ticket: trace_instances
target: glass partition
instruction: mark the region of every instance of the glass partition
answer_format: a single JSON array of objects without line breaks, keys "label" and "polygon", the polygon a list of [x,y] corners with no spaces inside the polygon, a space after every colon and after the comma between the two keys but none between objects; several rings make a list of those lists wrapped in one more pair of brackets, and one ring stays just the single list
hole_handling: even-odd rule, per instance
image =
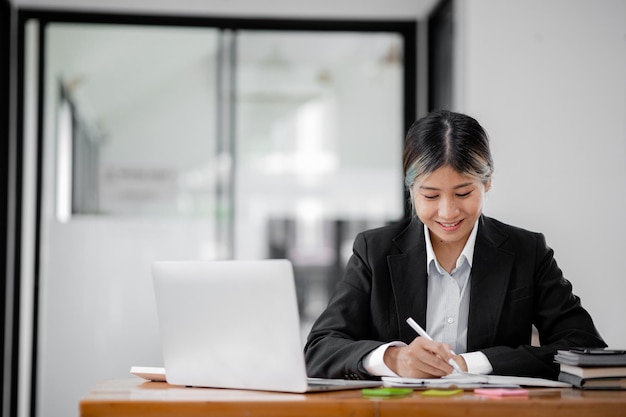
[{"label": "glass partition", "polygon": [[[37,415],[72,415],[85,386],[126,374],[131,365],[161,366],[159,338],[150,271],[155,260],[182,260],[288,258],[293,262],[304,338],[342,273],[356,232],[400,219],[405,213],[400,156],[407,112],[414,95],[407,81],[407,34],[384,25],[385,31],[327,30],[328,21],[313,30],[298,29],[296,23],[261,30],[262,23],[230,26],[228,21],[214,27],[195,20],[193,26],[101,22],[47,21],[41,25],[43,89],[41,234],[37,342]],[[68,382],[58,385],[58,375],[65,375]]]},{"label": "glass partition", "polygon": [[218,165],[216,152],[218,139],[217,51],[219,38],[217,29],[207,29],[64,23],[50,23],[46,32],[47,50],[46,63],[50,95],[58,100],[57,125],[57,197],[60,201],[58,216],[67,220],[73,215],[209,215],[215,212],[214,201]]},{"label": "glass partition", "polygon": [[237,37],[235,109],[235,239],[236,257],[287,257],[294,263],[304,332],[321,311],[345,264],[356,231],[398,219],[404,214],[401,162],[403,129],[403,89],[404,63],[401,35],[393,33],[357,33],[274,31],[241,31]]}]

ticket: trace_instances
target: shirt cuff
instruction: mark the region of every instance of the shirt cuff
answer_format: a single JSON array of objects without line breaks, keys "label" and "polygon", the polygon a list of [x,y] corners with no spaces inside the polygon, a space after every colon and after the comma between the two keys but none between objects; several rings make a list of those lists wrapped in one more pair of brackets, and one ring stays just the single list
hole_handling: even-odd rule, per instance
[{"label": "shirt cuff", "polygon": [[406,343],[397,341],[395,342],[391,342],[380,346],[369,353],[363,358],[362,363],[364,368],[370,375],[377,376],[399,376],[389,368],[387,366],[384,362],[384,354],[387,348],[394,346],[407,346]]},{"label": "shirt cuff", "polygon": [[465,361],[468,369],[468,373],[479,374],[490,374],[493,370],[492,366],[485,354],[479,351],[474,352],[466,353],[461,354]]}]

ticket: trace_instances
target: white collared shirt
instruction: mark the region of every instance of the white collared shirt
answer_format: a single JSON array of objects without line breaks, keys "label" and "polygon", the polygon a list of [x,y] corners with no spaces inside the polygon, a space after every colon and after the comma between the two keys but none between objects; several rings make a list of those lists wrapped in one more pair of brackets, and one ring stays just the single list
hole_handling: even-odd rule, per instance
[{"label": "white collared shirt", "polygon": [[428,280],[427,293],[426,331],[433,339],[450,345],[453,351],[458,354],[467,352],[467,334],[470,291],[468,290],[477,230],[477,225],[474,226],[463,249],[456,262],[455,268],[449,273],[442,267],[436,258],[430,237],[429,229],[424,224],[424,229],[426,244]]},{"label": "white collared shirt", "polygon": [[[424,231],[426,243],[427,259],[428,285],[426,323],[426,330],[433,339],[450,345],[453,350],[464,358],[468,367],[468,372],[484,374],[491,373],[493,369],[487,357],[481,352],[465,353],[467,349],[467,331],[468,325],[471,269],[478,227],[477,221],[456,263],[456,267],[449,273],[443,269],[437,260],[433,249],[428,228],[424,224]],[[392,370],[387,367],[383,360],[386,349],[391,346],[407,346],[402,342],[396,341],[381,346],[368,354],[363,361],[363,366],[370,374],[378,376],[397,376]]]}]

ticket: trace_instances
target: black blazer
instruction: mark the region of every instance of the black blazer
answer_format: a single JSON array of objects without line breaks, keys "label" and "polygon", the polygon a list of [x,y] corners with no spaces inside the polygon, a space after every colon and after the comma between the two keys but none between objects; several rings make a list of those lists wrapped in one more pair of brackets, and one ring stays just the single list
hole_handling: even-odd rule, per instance
[{"label": "black blazer", "polygon": [[[563,276],[543,235],[507,225],[486,216],[480,216],[472,267],[467,340],[467,352],[482,351],[492,364],[494,374],[558,378],[558,366],[552,362],[557,349],[568,349],[574,346],[606,346],[577,296],[573,295],[571,285]],[[314,324],[307,341],[305,352],[308,375],[315,377],[362,379],[373,378],[362,367],[361,361],[364,356],[382,344],[396,340],[409,343],[417,336],[405,321],[410,316],[425,328],[427,297],[427,279],[426,248],[423,223],[415,218],[389,226],[364,232],[356,237],[352,255],[347,265],[345,273],[327,307]],[[542,347],[530,347],[533,323],[538,330]]]}]

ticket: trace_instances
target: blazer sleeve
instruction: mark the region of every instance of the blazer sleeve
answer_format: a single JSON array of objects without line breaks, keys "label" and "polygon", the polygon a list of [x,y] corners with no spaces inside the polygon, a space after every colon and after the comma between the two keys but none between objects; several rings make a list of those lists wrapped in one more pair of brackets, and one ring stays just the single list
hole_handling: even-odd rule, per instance
[{"label": "blazer sleeve", "polygon": [[[582,306],[579,297],[573,294],[570,282],[564,277],[553,256],[553,251],[547,246],[543,234],[535,233],[534,238],[535,244],[532,282],[527,287],[528,291],[522,291],[513,296],[509,295],[498,329],[494,329],[498,335],[493,346],[481,349],[492,364],[494,374],[542,377],[557,379],[559,371],[558,364],[554,363],[554,356],[558,349],[569,349],[576,346],[597,347],[606,347],[605,343],[597,331],[589,314]],[[541,346],[532,346],[527,343],[519,343],[508,332],[526,322],[529,317],[538,330]]]},{"label": "blazer sleeve", "polygon": [[327,307],[313,325],[305,346],[305,356],[308,376],[315,377],[353,379],[370,379],[375,378],[367,373],[361,365],[361,359],[368,353],[384,343],[375,329],[374,321],[379,321],[380,317],[374,318],[371,312],[372,270],[367,261],[367,241],[362,233],[355,240],[353,253],[347,264],[344,275],[331,298]]}]

